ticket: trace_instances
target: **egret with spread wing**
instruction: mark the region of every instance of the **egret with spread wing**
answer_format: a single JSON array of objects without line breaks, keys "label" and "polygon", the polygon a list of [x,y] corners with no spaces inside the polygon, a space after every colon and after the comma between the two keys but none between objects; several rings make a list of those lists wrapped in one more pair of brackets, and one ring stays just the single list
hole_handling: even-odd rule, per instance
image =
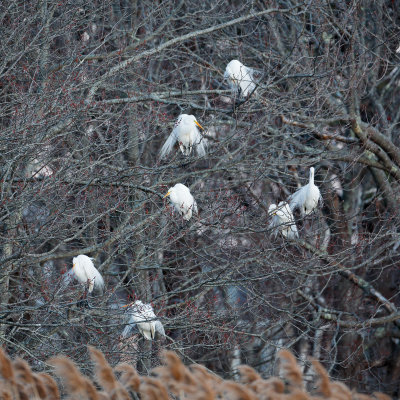
[{"label": "egret with spread wing", "polygon": [[173,130],[160,151],[160,159],[165,158],[172,150],[177,141],[183,154],[187,156],[192,152],[193,147],[195,147],[198,155],[203,157],[206,153],[205,148],[205,139],[200,132],[199,129],[204,130],[193,115],[181,114],[178,118]]},{"label": "egret with spread wing", "polygon": [[175,208],[182,216],[184,220],[188,221],[191,219],[193,212],[198,213],[197,204],[195,200],[190,192],[189,188],[184,185],[180,183],[178,183],[169,189],[167,193],[164,197],[170,196],[171,203]]}]

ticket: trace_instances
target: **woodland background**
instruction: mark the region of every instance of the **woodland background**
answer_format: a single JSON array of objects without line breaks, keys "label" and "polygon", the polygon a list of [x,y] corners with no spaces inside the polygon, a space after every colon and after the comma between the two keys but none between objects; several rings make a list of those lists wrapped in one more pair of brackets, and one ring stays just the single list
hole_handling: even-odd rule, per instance
[{"label": "woodland background", "polygon": [[[319,359],[332,377],[364,392],[381,391],[396,397],[400,395],[400,221],[399,208],[400,158],[400,55],[396,53],[400,40],[400,12],[395,1],[244,1],[65,0],[9,1],[0,3],[0,266],[0,341],[11,357],[22,356],[37,370],[50,370],[47,359],[61,352],[77,362],[84,371],[90,368],[87,343],[102,350],[111,364],[133,361],[143,374],[159,363],[160,349],[176,350],[186,362],[200,362],[226,377],[234,377],[237,364],[248,363],[264,377],[274,374],[276,352],[287,347],[304,361],[303,372],[311,383],[314,378],[307,356]],[[269,225],[268,206],[283,200],[308,181],[309,166],[314,166],[324,205],[306,220],[296,216],[301,239],[295,242],[284,241]],[[157,155],[180,113],[194,114],[207,131],[209,145],[206,158],[185,157],[177,150],[164,162]],[[136,333],[124,339],[121,334],[128,316],[122,305],[137,298],[152,303],[169,336],[149,343]],[[79,254],[88,254],[107,281],[105,295],[92,299],[95,309],[76,308],[83,287],[67,281],[73,257]],[[226,65],[233,58],[256,70],[258,89],[247,101],[236,101],[223,77]],[[190,187],[199,207],[199,216],[185,223],[161,197],[178,181]]]}]

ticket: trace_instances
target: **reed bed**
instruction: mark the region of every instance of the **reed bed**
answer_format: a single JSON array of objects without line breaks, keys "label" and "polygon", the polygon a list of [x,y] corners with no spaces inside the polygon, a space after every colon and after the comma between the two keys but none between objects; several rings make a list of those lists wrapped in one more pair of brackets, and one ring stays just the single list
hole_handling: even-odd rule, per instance
[{"label": "reed bed", "polygon": [[241,400],[314,400],[328,399],[343,400],[386,400],[391,398],[383,393],[362,394],[350,389],[343,383],[332,381],[324,367],[316,359],[311,362],[318,378],[312,390],[307,390],[301,370],[294,356],[287,349],[279,352],[281,376],[264,379],[250,366],[244,365],[239,367],[239,381],[225,380],[209,371],[203,366],[195,364],[186,367],[175,353],[168,351],[164,352],[162,365],[153,369],[149,376],[140,376],[132,365],[123,362],[112,369],[102,352],[92,347],[88,347],[94,366],[94,377],[84,376],[72,361],[63,355],[49,360],[54,369],[55,378],[46,373],[33,372],[28,363],[21,359],[11,360],[0,348],[0,399],[9,400],[13,399],[20,400],[36,399],[51,400],[65,399],[88,400],[165,400],[174,399],[209,400],[218,399]]}]

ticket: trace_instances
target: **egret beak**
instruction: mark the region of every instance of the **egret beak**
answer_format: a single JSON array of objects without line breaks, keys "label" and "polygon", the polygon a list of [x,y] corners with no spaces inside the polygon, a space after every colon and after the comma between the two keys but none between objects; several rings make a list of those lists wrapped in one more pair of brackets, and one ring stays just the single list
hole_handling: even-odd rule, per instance
[{"label": "egret beak", "polygon": [[170,195],[170,191],[163,197],[164,198],[165,198]]},{"label": "egret beak", "polygon": [[133,303],[134,302],[127,304],[121,307],[124,308],[131,306]]},{"label": "egret beak", "polygon": [[202,130],[206,130],[195,120],[194,123]]}]

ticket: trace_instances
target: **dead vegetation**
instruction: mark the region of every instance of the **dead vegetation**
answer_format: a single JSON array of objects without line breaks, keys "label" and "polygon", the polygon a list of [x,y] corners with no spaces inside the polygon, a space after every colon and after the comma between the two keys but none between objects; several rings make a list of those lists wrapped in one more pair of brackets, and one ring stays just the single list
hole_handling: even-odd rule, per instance
[{"label": "dead vegetation", "polygon": [[89,347],[91,358],[94,364],[95,379],[83,375],[71,360],[64,356],[59,356],[48,361],[54,368],[56,379],[45,373],[34,373],[27,362],[19,358],[12,362],[0,348],[0,399],[9,400],[13,399],[20,400],[34,399],[53,400],[61,399],[92,400],[128,400],[132,399],[155,400],[181,399],[204,400],[222,399],[237,400],[300,400],[319,399],[364,400],[371,399],[386,400],[391,398],[383,393],[375,393],[368,395],[357,393],[341,383],[331,381],[324,367],[316,359],[311,362],[319,379],[312,390],[306,390],[302,373],[293,355],[287,350],[280,351],[279,355],[282,374],[282,378],[274,377],[265,380],[252,368],[246,365],[239,367],[240,378],[238,382],[222,379],[202,366],[197,364],[186,366],[174,352],[164,352],[164,364],[153,369],[150,376],[139,376],[134,367],[125,363],[120,364],[113,368],[108,364],[103,353],[93,347]]}]

